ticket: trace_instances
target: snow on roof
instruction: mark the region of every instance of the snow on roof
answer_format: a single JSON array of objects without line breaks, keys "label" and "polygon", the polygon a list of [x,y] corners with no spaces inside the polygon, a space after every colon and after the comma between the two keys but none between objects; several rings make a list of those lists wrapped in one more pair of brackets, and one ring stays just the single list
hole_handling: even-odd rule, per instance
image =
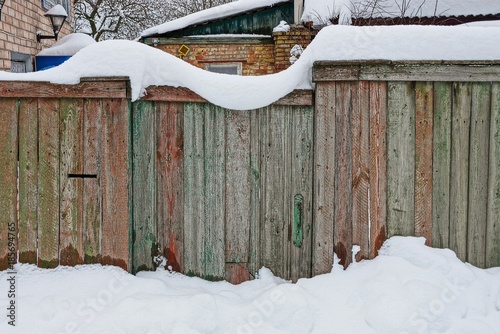
[{"label": "snow on roof", "polygon": [[0,72],[0,80],[22,80],[45,81],[63,84],[77,84],[81,77],[130,76],[133,101],[147,93],[146,87],[156,85],[179,86],[188,88],[214,104],[230,109],[247,110],[267,106],[296,89],[313,88],[311,73],[314,60],[354,60],[375,59],[398,60],[500,60],[500,28],[490,27],[394,26],[382,26],[360,27],[334,25],[321,30],[314,40],[306,49],[298,61],[286,70],[276,74],[261,76],[237,76],[214,73],[195,67],[172,55],[141,43],[128,41],[108,41],[96,43],[83,49],[60,66],[41,72],[23,74]]},{"label": "snow on roof", "polygon": [[500,20],[494,20],[492,21],[483,21],[471,22],[463,24],[462,25],[462,26],[477,27],[500,27]]},{"label": "snow on roof", "polygon": [[94,39],[88,35],[81,33],[73,33],[68,35],[67,35],[62,38],[49,48],[47,48],[38,53],[39,56],[72,56],[85,47],[97,42]]},{"label": "snow on roof", "polygon": [[276,4],[289,1],[287,0],[238,0],[191,14],[162,24],[148,29],[141,33],[141,37],[147,37],[153,35],[160,34],[185,28],[189,26],[213,20],[220,19],[231,16],[244,13],[250,10],[254,10],[260,8],[272,6]]},{"label": "snow on roof", "polygon": [[305,0],[304,11],[301,20],[304,22],[312,22],[316,25],[326,24],[332,16],[339,15],[339,24],[350,24],[351,17],[370,18],[368,17],[377,18],[382,17],[386,18],[405,17],[463,16],[496,14],[500,13],[500,0],[415,0],[411,1],[395,0],[380,0],[376,1],[370,0]]}]

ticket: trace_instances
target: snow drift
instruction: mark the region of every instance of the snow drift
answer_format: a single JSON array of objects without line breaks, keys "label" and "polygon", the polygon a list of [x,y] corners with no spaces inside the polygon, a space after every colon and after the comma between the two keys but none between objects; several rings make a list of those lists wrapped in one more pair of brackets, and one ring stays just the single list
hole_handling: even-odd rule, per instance
[{"label": "snow drift", "polygon": [[108,41],[96,43],[83,49],[62,65],[45,71],[23,74],[0,72],[0,80],[23,80],[46,81],[62,84],[77,84],[82,77],[122,76],[130,76],[133,101],[148,93],[146,87],[154,85],[166,85],[176,87],[187,87],[212,103],[229,109],[248,110],[266,106],[294,90],[312,88],[311,73],[314,60],[352,60],[375,59],[398,60],[500,60],[500,29],[496,27],[465,27],[407,26],[372,27],[332,26],[323,29],[295,63],[288,69],[279,73],[265,76],[237,76],[213,73],[195,67],[167,53],[137,42],[125,41]]}]

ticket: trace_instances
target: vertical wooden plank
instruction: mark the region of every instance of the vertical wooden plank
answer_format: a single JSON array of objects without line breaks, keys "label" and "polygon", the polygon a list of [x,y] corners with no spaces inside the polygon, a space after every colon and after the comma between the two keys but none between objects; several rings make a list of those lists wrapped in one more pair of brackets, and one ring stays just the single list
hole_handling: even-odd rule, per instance
[{"label": "vertical wooden plank", "polygon": [[310,277],[312,273],[312,243],[313,223],[312,219],[313,215],[312,204],[313,198],[312,189],[313,177],[312,179],[313,159],[313,111],[312,107],[291,106],[291,125],[290,129],[291,151],[291,184],[290,197],[287,204],[294,210],[290,210],[290,216],[289,220],[293,222],[292,237],[292,241],[288,241],[291,248],[290,254],[291,258],[290,278],[294,281],[304,277]]},{"label": "vertical wooden plank", "polygon": [[129,136],[130,114],[130,106],[126,99],[102,99],[102,137],[101,157],[102,161],[101,174],[102,204],[102,220],[101,239],[102,263],[106,265],[115,265],[127,270],[132,269],[129,260],[129,219],[130,215],[129,204],[128,174],[129,162],[129,149],[131,145]]},{"label": "vertical wooden plank", "polygon": [[60,175],[59,171],[60,149],[59,143],[60,133],[59,100],[55,99],[38,99],[39,111],[39,158],[38,181],[39,200],[38,209],[38,266],[44,268],[55,268],[59,263],[59,240],[60,228],[59,224],[60,210]]},{"label": "vertical wooden plank", "polygon": [[19,114],[19,227],[18,232],[19,262],[24,263],[37,264],[37,256],[38,204],[38,108],[37,99],[24,99],[20,101]]},{"label": "vertical wooden plank", "polygon": [[452,106],[453,104],[452,121],[451,167],[450,186],[450,249],[456,252],[457,256],[463,261],[467,261],[467,230],[468,208],[468,197],[469,149],[469,140],[471,109],[471,84],[467,83],[454,83],[453,87]]},{"label": "vertical wooden plank", "polygon": [[155,119],[156,115],[155,102],[151,101],[138,101],[133,104],[132,113],[132,123],[133,185],[133,249],[132,270],[134,273],[142,270],[150,270],[154,269],[153,260],[153,256],[157,255],[157,241],[156,190],[156,125]]},{"label": "vertical wooden plank", "polygon": [[452,99],[452,83],[435,82],[434,85],[434,110],[433,133],[433,172],[432,219],[432,247],[449,248],[450,219],[450,182],[451,140]]},{"label": "vertical wooden plank", "polygon": [[483,268],[485,267],[486,245],[486,234],[488,202],[488,168],[490,128],[491,96],[491,83],[473,83],[472,88],[472,99],[471,116],[469,166],[469,201],[468,220],[467,243],[467,261],[474,265]]},{"label": "vertical wooden plank", "polygon": [[68,174],[81,174],[83,171],[83,100],[77,99],[61,99],[60,104],[60,197],[60,265],[74,265],[83,263],[83,179],[79,178],[71,178]]},{"label": "vertical wooden plank", "polygon": [[[0,270],[6,270],[9,266],[9,243],[17,244],[17,170],[18,148],[18,103],[16,99],[12,98],[0,98],[0,196],[0,231]],[[13,258],[10,262],[14,262],[18,259]],[[14,227],[15,231],[8,231]]]},{"label": "vertical wooden plank", "polygon": [[203,104],[204,110],[204,133],[205,135],[204,176],[205,197],[203,203],[205,206],[204,233],[203,262],[203,277],[210,280],[223,280],[225,277],[225,168],[225,110],[210,104]]},{"label": "vertical wooden plank", "polygon": [[182,103],[163,103],[157,102],[157,155],[156,159],[158,178],[158,242],[160,250],[163,255],[167,260],[167,266],[177,272],[184,272],[184,230],[183,226],[184,208],[183,202],[184,198],[183,193],[184,181],[183,172],[184,150],[184,135],[183,126],[184,108]]},{"label": "vertical wooden plank", "polygon": [[262,176],[260,155],[261,147],[261,141],[266,142],[265,136],[266,132],[261,130],[261,120],[266,114],[265,109],[259,109],[250,111],[250,156],[249,160],[250,166],[249,178],[250,196],[249,226],[250,232],[249,259],[248,268],[250,275],[254,276],[261,267],[260,246],[261,206],[261,186]]},{"label": "vertical wooden plank", "polygon": [[204,158],[204,110],[199,104],[191,103],[186,103],[184,115],[184,141],[185,145],[184,168],[184,244],[190,246],[185,248],[184,256],[185,270],[186,274],[192,276],[201,276],[204,270],[202,263],[204,248],[204,228],[205,213]]},{"label": "vertical wooden plank", "polygon": [[396,235],[410,236],[414,235],[414,195],[415,161],[415,96],[414,83],[410,82],[388,82],[388,125],[387,129],[388,151],[387,164],[388,186],[387,194],[388,206],[387,221],[388,233],[388,237]]},{"label": "vertical wooden plank", "polygon": [[352,96],[352,166],[352,212],[353,234],[353,244],[360,245],[360,251],[356,256],[357,261],[369,258],[370,252],[369,239],[370,241],[369,211],[370,165],[370,151],[369,147],[370,133],[370,83],[366,81],[361,81]]},{"label": "vertical wooden plank", "polygon": [[491,105],[491,119],[490,142],[489,165],[488,190],[488,214],[486,236],[486,256],[485,267],[496,267],[500,266],[500,83],[496,82],[492,84]]},{"label": "vertical wooden plank", "polygon": [[426,243],[428,246],[432,245],[432,196],[433,192],[432,188],[433,182],[432,178],[433,174],[432,166],[433,150],[433,121],[434,91],[432,82],[418,82],[415,87],[416,93],[416,114],[415,139],[416,143],[415,152],[415,236],[422,236],[426,238]]},{"label": "vertical wooden plank", "polygon": [[336,108],[335,123],[336,127],[335,134],[335,169],[334,173],[336,178],[335,183],[335,213],[334,217],[335,221],[334,241],[335,245],[335,252],[339,258],[339,263],[345,268],[351,263],[352,238],[353,234],[352,227],[352,165],[352,127],[351,119],[353,107],[352,100],[359,98],[355,93],[358,89],[357,87],[358,83],[341,82],[336,84]]},{"label": "vertical wooden plank", "polygon": [[249,272],[248,263],[226,263],[225,274],[225,280],[233,284],[238,284],[247,281],[249,278]]},{"label": "vertical wooden plank", "polygon": [[265,164],[265,169],[263,169],[265,181],[262,185],[263,201],[261,235],[261,253],[262,265],[271,269],[273,273],[281,277],[286,277],[288,266],[286,265],[288,258],[288,253],[285,253],[285,249],[284,242],[287,237],[288,223],[288,202],[284,200],[287,198],[285,169],[287,168],[285,152],[285,142],[288,138],[286,131],[287,112],[286,107],[280,106],[267,107],[266,114],[265,125],[267,133],[265,141],[262,141],[261,151],[262,157],[262,163]]},{"label": "vertical wooden plank", "polygon": [[84,155],[83,166],[83,173],[87,175],[95,175],[95,178],[87,178],[83,179],[83,239],[84,263],[88,264],[97,263],[101,263],[101,238],[102,210],[101,206],[102,200],[102,193],[100,190],[102,133],[101,123],[102,117],[102,101],[97,99],[87,99],[84,104],[83,155]]},{"label": "vertical wooden plank", "polygon": [[386,140],[387,136],[387,82],[370,82],[370,171],[369,169],[370,188],[370,258],[375,257],[386,238],[387,232],[386,224],[387,218],[387,144]]},{"label": "vertical wooden plank", "polygon": [[315,135],[314,142],[314,172],[313,219],[314,223],[313,230],[313,275],[317,275],[330,272],[333,264],[334,234],[334,183],[335,179],[334,175],[335,153],[335,116],[336,82],[318,82],[316,88],[314,131]]},{"label": "vertical wooden plank", "polygon": [[[226,148],[225,211],[226,220],[225,249],[225,259],[227,263],[241,264],[249,262],[250,252],[250,200],[251,196],[250,185],[250,143],[251,139],[250,134],[250,112],[227,110],[226,129]],[[239,269],[231,274],[226,273],[226,277],[236,280],[229,282],[236,283],[249,278],[248,270],[245,272]],[[234,265],[230,266],[226,265],[226,269],[235,269]],[[236,275],[237,272],[243,276]],[[242,268],[241,265],[236,268]]]}]

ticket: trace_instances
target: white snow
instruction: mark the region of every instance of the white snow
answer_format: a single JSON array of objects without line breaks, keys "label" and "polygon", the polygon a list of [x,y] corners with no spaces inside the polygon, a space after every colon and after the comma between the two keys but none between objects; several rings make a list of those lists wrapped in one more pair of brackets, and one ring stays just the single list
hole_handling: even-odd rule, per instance
[{"label": "white snow", "polygon": [[304,51],[300,58],[288,69],[276,74],[261,76],[238,76],[213,73],[195,67],[167,53],[140,43],[128,41],[107,41],[93,44],[83,49],[60,66],[44,71],[24,74],[0,72],[0,80],[22,80],[45,81],[63,84],[77,84],[81,77],[130,76],[133,101],[148,93],[146,87],[156,85],[180,86],[188,88],[214,104],[227,108],[241,110],[253,109],[266,106],[296,89],[309,89],[313,87],[311,80],[311,71],[314,61],[321,60],[385,59],[390,60],[500,60],[500,29],[493,27],[446,27],[424,26],[363,27],[341,26],[331,26],[321,30],[314,40]]},{"label": "white snow", "polygon": [[90,36],[83,33],[73,33],[63,37],[50,47],[45,49],[38,53],[39,56],[72,56],[85,47],[97,42]]},{"label": "white snow", "polygon": [[142,38],[157,34],[161,34],[172,31],[178,30],[196,24],[205,22],[216,19],[220,19],[231,16],[244,13],[247,11],[270,6],[287,1],[288,0],[238,0],[222,5],[214,7],[188,15],[184,17],[170,21],[154,27],[149,28],[141,33]]},{"label": "white snow", "polygon": [[[0,332],[4,334],[86,333],[194,334],[209,333],[226,334],[260,333],[271,334],[319,334],[328,333],[351,334],[429,333],[456,334],[492,334],[500,332],[500,268],[483,270],[461,262],[452,251],[430,248],[424,245],[424,238],[394,237],[384,243],[377,259],[356,263],[344,271],[337,267],[331,273],[301,280],[293,284],[276,277],[267,269],[261,268],[257,279],[235,286],[225,282],[210,282],[167,271],[141,272],[133,276],[116,267],[92,265],[41,270],[31,265],[16,265],[17,318],[15,328],[7,324],[8,319],[5,315],[0,318]],[[0,272],[1,308],[7,309],[8,273]]]},{"label": "white snow", "polygon": [[500,1],[496,0],[409,0],[380,0],[376,1],[370,0],[306,0],[304,6],[304,11],[301,20],[304,22],[312,22],[316,25],[326,24],[332,16],[339,15],[339,24],[350,24],[352,17],[371,17],[375,18],[380,17],[392,18],[401,16],[410,17],[459,16],[496,14],[500,14]]},{"label": "white snow", "polygon": [[483,21],[471,22],[463,24],[462,25],[462,26],[477,27],[500,27],[500,20],[494,20],[492,21]]},{"label": "white snow", "polygon": [[273,33],[278,32],[286,32],[290,31],[290,27],[287,22],[282,20],[277,26],[273,28]]},{"label": "white snow", "polygon": [[66,11],[62,5],[58,4],[54,6],[49,10],[48,10],[45,16],[62,16],[67,17],[68,15]]}]

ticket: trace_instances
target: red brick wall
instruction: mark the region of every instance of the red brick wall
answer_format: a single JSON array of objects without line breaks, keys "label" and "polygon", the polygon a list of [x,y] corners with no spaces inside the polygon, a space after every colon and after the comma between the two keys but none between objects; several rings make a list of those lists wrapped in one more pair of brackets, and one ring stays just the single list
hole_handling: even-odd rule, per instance
[{"label": "red brick wall", "polygon": [[[49,19],[43,16],[47,12],[42,7],[42,0],[6,0],[1,12],[0,29],[0,70],[6,71],[10,71],[11,65],[11,58],[10,51],[33,55],[36,55],[42,48],[51,46],[56,41],[52,40],[43,40],[39,45],[36,40],[36,32],[41,31],[43,35],[53,34]],[[58,38],[60,38],[73,31],[73,18],[65,24]]]},{"label": "red brick wall", "polygon": [[[242,75],[260,75],[275,73],[274,62],[274,44],[270,43],[263,43],[259,44],[249,43],[236,43],[232,44],[224,43],[211,43],[195,44],[183,43],[190,48],[189,54],[182,59],[200,68],[204,68],[205,63],[242,62]],[[174,55],[178,55],[178,50],[182,44],[165,44],[157,46],[160,49]]]},{"label": "red brick wall", "polygon": [[290,51],[295,44],[300,45],[304,49],[309,45],[314,37],[317,33],[317,31],[308,29],[308,28],[300,26],[292,26],[289,32],[279,32],[273,33],[273,36],[275,44],[275,48],[274,52],[275,58],[275,65],[276,73],[286,69],[290,66]]}]

